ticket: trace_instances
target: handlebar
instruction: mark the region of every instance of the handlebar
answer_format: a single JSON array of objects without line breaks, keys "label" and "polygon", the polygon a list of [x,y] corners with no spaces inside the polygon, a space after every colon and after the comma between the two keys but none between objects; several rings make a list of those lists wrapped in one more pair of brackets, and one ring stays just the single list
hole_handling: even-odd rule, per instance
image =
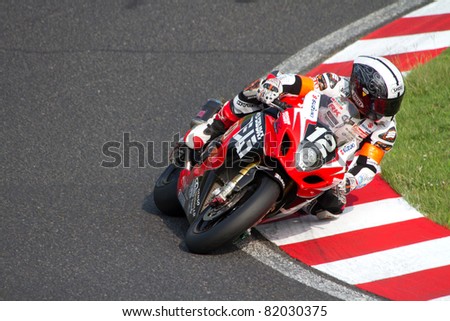
[{"label": "handlebar", "polygon": [[276,108],[280,110],[282,112],[289,108],[293,107],[292,106],[282,101],[277,98],[277,99],[274,100],[271,105]]}]

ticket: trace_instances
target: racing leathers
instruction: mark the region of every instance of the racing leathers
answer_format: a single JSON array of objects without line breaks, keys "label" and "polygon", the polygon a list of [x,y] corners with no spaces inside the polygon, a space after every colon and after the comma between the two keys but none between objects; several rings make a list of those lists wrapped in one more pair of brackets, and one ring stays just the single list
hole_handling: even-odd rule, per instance
[{"label": "racing leathers", "polygon": [[[278,72],[272,72],[264,79],[258,79],[242,91],[231,100],[226,102],[216,115],[205,123],[195,127],[185,135],[184,139],[189,148],[199,149],[209,140],[223,133],[240,118],[263,109],[264,103],[268,103],[280,95],[290,94],[303,97],[309,92],[314,90],[321,94],[326,101],[319,110],[319,121],[330,129],[333,133],[339,146],[352,141],[359,145],[359,149],[352,161],[346,174],[343,183],[321,195],[316,201],[311,203],[307,211],[321,218],[334,218],[343,211],[346,201],[346,195],[353,190],[366,186],[380,171],[380,163],[385,153],[391,149],[396,138],[396,125],[394,116],[390,117],[384,117],[376,121],[363,117],[351,100],[349,90],[349,79],[332,73],[319,74],[315,77],[308,77],[297,74],[285,74]],[[275,92],[274,97],[269,96]],[[277,95],[277,90],[281,91]]]}]

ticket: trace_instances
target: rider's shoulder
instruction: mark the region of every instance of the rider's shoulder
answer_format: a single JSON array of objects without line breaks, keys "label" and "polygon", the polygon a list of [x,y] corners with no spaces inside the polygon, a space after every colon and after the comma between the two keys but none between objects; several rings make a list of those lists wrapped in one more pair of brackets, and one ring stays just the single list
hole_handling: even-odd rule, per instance
[{"label": "rider's shoulder", "polygon": [[393,143],[395,140],[397,135],[397,131],[395,117],[391,116],[393,117],[384,117],[375,123],[377,125],[376,126],[373,131],[371,136],[372,140],[379,141],[381,140],[385,142]]},{"label": "rider's shoulder", "polygon": [[273,71],[272,70],[271,75],[273,75],[280,80],[283,85],[290,85],[294,84],[297,80],[298,75],[290,73],[283,73],[279,71]]},{"label": "rider's shoulder", "polygon": [[387,127],[391,127],[396,125],[396,121],[395,116],[386,116],[384,117],[383,117],[379,120],[376,123],[378,127],[382,128]]}]

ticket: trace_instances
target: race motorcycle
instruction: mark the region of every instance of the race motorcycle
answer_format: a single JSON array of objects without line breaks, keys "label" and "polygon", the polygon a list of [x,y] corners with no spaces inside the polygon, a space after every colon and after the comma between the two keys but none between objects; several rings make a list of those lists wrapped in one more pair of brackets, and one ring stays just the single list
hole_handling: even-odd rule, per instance
[{"label": "race motorcycle", "polygon": [[[310,92],[304,97],[285,95],[262,111],[247,116],[239,120],[222,135],[212,140],[199,152],[191,150],[182,143],[173,150],[172,161],[156,182],[154,190],[154,201],[159,210],[168,215],[186,215],[190,225],[185,237],[186,246],[191,252],[203,254],[208,253],[235,240],[258,224],[294,214],[317,198],[325,191],[339,184],[343,179],[349,163],[359,146],[357,142],[351,140],[339,146],[333,133],[317,119],[320,107],[326,107],[335,99],[315,92]],[[219,101],[209,100],[202,110],[210,113],[203,119],[197,119],[193,125],[206,120],[221,108]],[[338,98],[341,104],[349,103],[343,98]]]}]

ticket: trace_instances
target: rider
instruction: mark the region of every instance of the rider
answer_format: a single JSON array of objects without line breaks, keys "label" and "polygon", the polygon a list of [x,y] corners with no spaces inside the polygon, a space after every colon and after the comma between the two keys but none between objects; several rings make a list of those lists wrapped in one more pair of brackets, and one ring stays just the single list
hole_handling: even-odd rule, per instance
[{"label": "rider", "polygon": [[[288,94],[298,95],[302,97],[313,90],[330,97],[328,107],[321,107],[319,111],[319,120],[327,126],[334,134],[338,143],[356,139],[360,144],[359,150],[349,167],[343,183],[327,191],[308,207],[307,212],[316,215],[319,219],[337,218],[342,211],[346,203],[346,196],[350,191],[366,186],[380,170],[380,163],[385,153],[391,149],[396,138],[396,124],[394,116],[399,110],[405,90],[402,74],[393,63],[383,57],[365,56],[359,56],[354,60],[352,72],[350,77],[342,77],[332,73],[320,74],[312,78],[297,74],[285,74],[278,72],[272,72],[265,78],[256,80],[231,100],[226,102],[217,114],[207,122],[194,128],[185,135],[184,139],[188,147],[199,150],[207,141],[223,133],[240,118],[247,115],[261,110],[265,105],[269,105],[281,95]],[[338,97],[347,97],[351,103],[346,104]]]}]

